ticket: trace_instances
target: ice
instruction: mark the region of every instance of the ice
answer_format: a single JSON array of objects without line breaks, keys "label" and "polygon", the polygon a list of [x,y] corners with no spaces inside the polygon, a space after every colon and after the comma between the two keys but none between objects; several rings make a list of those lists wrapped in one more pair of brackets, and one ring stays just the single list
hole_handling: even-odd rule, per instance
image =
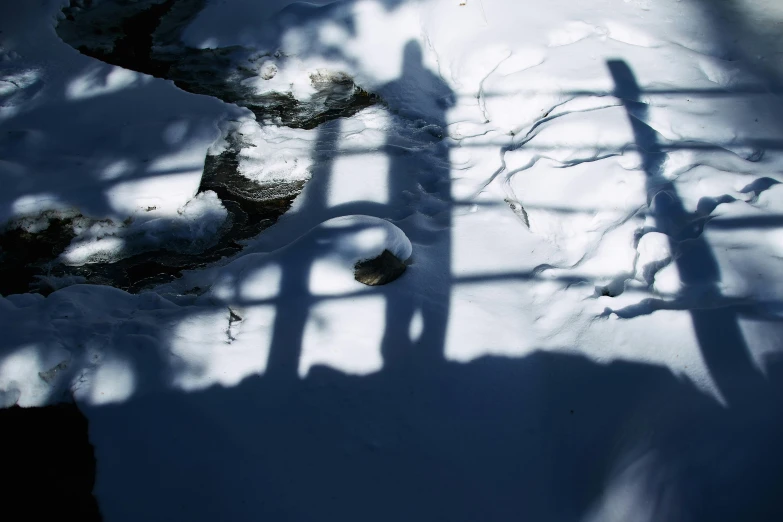
[{"label": "ice", "polygon": [[254,120],[247,120],[238,127],[239,138],[246,146],[242,148],[239,158],[239,172],[244,176],[261,184],[265,184],[277,181],[299,181],[309,179],[312,163],[310,154],[315,138],[315,132],[306,130],[271,127],[259,127]]}]

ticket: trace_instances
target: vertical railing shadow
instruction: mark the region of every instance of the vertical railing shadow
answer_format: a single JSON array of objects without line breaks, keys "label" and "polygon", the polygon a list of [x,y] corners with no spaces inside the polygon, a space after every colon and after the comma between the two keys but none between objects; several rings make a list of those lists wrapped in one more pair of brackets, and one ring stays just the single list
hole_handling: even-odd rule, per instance
[{"label": "vertical railing shadow", "polygon": [[[685,232],[693,218],[686,210],[673,182],[663,176],[663,167],[666,157],[660,146],[656,132],[647,122],[648,106],[640,101],[641,90],[630,67],[623,60],[612,60],[606,62],[615,85],[614,95],[621,100],[626,110],[647,178],[647,199],[657,228],[668,236],[671,250],[680,253],[674,258],[684,290],[708,297],[719,297],[721,276],[718,263],[710,246],[702,234],[695,237],[686,237]],[[694,331],[705,363],[714,381],[729,406],[742,404],[759,397],[761,385],[760,375],[755,367],[741,330],[736,312],[730,308],[690,309]]]},{"label": "vertical railing shadow", "polygon": [[[442,140],[446,122],[445,112],[453,98],[453,93],[443,80],[424,67],[419,43],[411,42],[405,48],[402,76],[385,87],[399,95],[396,102],[404,113],[401,138],[395,125],[389,129],[386,150],[390,158],[388,176],[388,206],[368,204],[364,206],[348,205],[330,208],[327,202],[340,133],[340,120],[323,123],[319,128],[313,151],[314,167],[303,207],[311,215],[326,217],[363,209],[379,216],[412,217],[419,208],[406,208],[401,213],[399,207],[407,205],[406,200],[434,199],[440,202],[435,211],[426,217],[434,226],[420,227],[414,218],[404,226],[414,242],[422,244],[421,250],[415,245],[412,260],[414,266],[420,253],[428,269],[437,268],[436,282],[426,288],[413,288],[412,283],[394,282],[380,290],[385,302],[385,321],[381,349],[385,371],[404,367],[421,375],[429,374],[426,370],[443,360],[451,287],[442,283],[451,277],[451,222],[449,148]],[[282,274],[266,373],[270,378],[288,380],[297,378],[309,308],[316,302],[308,288],[310,268],[318,252],[311,252],[306,257],[298,256],[281,267]],[[412,340],[411,331],[418,314],[418,335]],[[416,88],[419,84],[425,91],[425,106],[421,107],[422,93]],[[418,273],[413,277],[426,278],[429,274]]]},{"label": "vertical railing shadow", "polygon": [[[267,374],[283,381],[297,380],[299,362],[301,355],[304,331],[312,301],[308,288],[309,274],[316,252],[309,252],[310,256],[292,259],[290,263],[280,267],[282,272],[280,287],[267,366]],[[314,184],[307,193],[307,210],[317,214],[323,213],[327,206],[327,194],[333,167],[335,150],[339,136],[340,120],[334,120],[323,124],[319,127],[313,150],[313,169],[310,183]]]}]

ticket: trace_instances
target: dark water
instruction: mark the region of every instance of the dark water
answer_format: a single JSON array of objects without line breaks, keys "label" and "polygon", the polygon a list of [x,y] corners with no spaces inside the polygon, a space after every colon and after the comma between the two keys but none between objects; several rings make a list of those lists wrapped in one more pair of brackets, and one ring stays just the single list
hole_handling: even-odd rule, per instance
[{"label": "dark water", "polygon": [[[72,0],[57,28],[59,37],[84,54],[110,64],[173,81],[179,88],[192,93],[211,96],[250,109],[261,124],[311,129],[327,121],[350,116],[380,101],[379,97],[360,88],[347,75],[335,74],[327,80],[312,78],[317,92],[307,104],[299,102],[289,94],[278,93],[258,95],[243,87],[240,82],[256,74],[242,65],[249,50],[238,47],[195,49],[182,44],[180,32],[204,7],[204,0],[176,0],[131,2],[124,0],[94,4],[91,0]],[[287,211],[304,186],[303,181],[258,185],[238,173],[239,153],[244,145],[233,136],[228,136],[229,148],[218,156],[207,155],[199,192],[214,190],[230,214],[214,245],[201,252],[183,252],[175,250],[156,250],[133,254],[114,262],[93,263],[77,267],[63,265],[56,260],[74,237],[69,219],[53,219],[47,231],[31,234],[14,228],[0,233],[0,294],[35,292],[47,295],[56,289],[56,278],[79,278],[72,281],[114,286],[132,293],[180,278],[183,271],[200,268],[237,253],[243,248],[241,242],[255,237]]]}]

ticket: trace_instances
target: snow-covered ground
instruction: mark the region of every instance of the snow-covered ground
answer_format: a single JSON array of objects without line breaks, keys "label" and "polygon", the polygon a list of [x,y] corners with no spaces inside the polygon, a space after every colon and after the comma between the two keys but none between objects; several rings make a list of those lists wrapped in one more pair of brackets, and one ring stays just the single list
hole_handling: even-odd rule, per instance
[{"label": "snow-covered ground", "polygon": [[[255,182],[309,180],[289,211],[234,257],[137,296],[103,286],[72,285],[48,295],[23,294],[0,297],[0,405],[36,406],[72,397],[87,416],[97,459],[96,495],[105,520],[587,520],[592,521],[779,520],[783,479],[781,350],[783,346],[783,40],[783,9],[776,1],[610,0],[530,2],[515,0],[365,0],[334,2],[211,0],[183,33],[184,44],[199,48],[244,46],[259,74],[242,82],[252,93],[289,93],[303,102],[317,94],[317,79],[344,74],[385,102],[307,130],[257,124],[249,110],[179,90],[172,83],[89,59],[59,40],[54,28],[63,0],[0,4],[0,219],[7,222],[51,211],[113,220],[80,233],[63,255],[72,264],[173,241],[208,242],[227,215],[213,192],[196,195],[206,152],[223,148],[226,128],[242,136],[238,172]],[[386,286],[368,287],[354,280],[354,265],[387,249],[409,264],[403,276]]]}]

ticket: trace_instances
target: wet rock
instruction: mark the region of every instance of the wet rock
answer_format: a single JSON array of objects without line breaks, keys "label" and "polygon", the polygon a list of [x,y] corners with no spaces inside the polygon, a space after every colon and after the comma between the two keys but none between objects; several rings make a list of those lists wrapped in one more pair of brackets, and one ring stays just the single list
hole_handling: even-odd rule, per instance
[{"label": "wet rock", "polygon": [[359,87],[348,76],[337,74],[331,75],[330,80],[321,82],[311,77],[312,84],[318,90],[306,104],[297,100],[289,93],[249,97],[247,101],[238,104],[249,108],[255,115],[257,120],[262,123],[282,125],[294,128],[312,129],[324,122],[343,117],[350,117],[363,109],[382,102],[378,96]]},{"label": "wet rock", "polygon": [[387,284],[397,279],[406,271],[406,264],[388,250],[384,250],[378,257],[360,262],[355,265],[355,279],[364,284],[370,286],[377,286]]},{"label": "wet rock", "polygon": [[[225,206],[226,202],[234,202],[241,210],[247,220],[262,225],[267,221],[265,228],[270,225],[289,208],[294,198],[304,189],[304,180],[280,181],[263,184],[251,180],[239,173],[239,155],[242,148],[248,146],[235,134],[229,134],[226,139],[228,146],[220,155],[207,155],[199,192],[214,191]],[[249,235],[241,237],[243,239],[252,237],[262,230],[256,228],[247,231]]]}]

